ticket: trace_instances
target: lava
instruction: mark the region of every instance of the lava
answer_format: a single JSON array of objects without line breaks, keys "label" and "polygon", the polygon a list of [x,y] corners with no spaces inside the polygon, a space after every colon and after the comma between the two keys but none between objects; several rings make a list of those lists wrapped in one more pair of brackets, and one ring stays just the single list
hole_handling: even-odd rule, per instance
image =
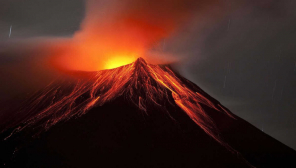
[{"label": "lava", "polygon": [[77,81],[74,85],[68,86],[64,88],[60,85],[56,85],[52,84],[37,94],[20,109],[11,120],[12,122],[6,128],[16,127],[11,135],[24,129],[29,127],[40,128],[40,132],[48,129],[59,122],[67,120],[73,117],[78,117],[86,113],[92,108],[96,106],[101,106],[115,99],[120,96],[124,96],[128,100],[134,104],[142,111],[149,115],[146,110],[147,102],[153,103],[161,108],[165,108],[164,101],[173,98],[175,105],[179,106],[193,121],[209,135],[224,146],[231,150],[233,149],[221,140],[218,130],[212,120],[203,109],[201,105],[205,105],[229,116],[235,119],[234,116],[219,104],[210,101],[203,93],[200,89],[190,82],[182,79],[167,66],[148,64],[143,58],[138,58],[136,61],[130,64],[113,69],[97,71],[90,79]]}]

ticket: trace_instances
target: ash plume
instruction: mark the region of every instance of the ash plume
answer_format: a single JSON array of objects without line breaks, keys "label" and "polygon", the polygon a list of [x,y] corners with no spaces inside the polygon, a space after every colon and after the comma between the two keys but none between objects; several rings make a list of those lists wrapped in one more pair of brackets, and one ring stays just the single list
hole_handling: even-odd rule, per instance
[{"label": "ash plume", "polygon": [[[154,0],[147,0],[141,1],[135,0],[117,1],[119,0],[103,1],[88,0],[86,3],[86,14],[81,26],[80,30],[75,33],[71,43],[65,44],[65,51],[57,55],[54,61],[57,65],[68,69],[83,70],[93,70],[106,69],[105,63],[110,59],[127,58],[126,63],[130,63],[139,57],[147,57],[147,51],[152,48],[158,45],[161,40],[168,37],[177,32],[178,29],[184,25],[197,14],[205,13],[207,8],[216,8],[221,2],[215,0],[207,1],[203,1],[199,0],[195,1],[191,0],[180,1],[174,0],[173,1],[163,0],[158,1]],[[212,11],[213,14],[219,11]]]}]

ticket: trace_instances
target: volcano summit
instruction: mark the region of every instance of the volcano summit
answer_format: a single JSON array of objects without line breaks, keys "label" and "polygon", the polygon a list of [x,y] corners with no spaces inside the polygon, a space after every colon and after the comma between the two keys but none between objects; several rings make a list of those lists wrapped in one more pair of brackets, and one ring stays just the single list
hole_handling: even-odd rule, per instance
[{"label": "volcano summit", "polygon": [[296,167],[296,152],[256,128],[233,114],[226,108],[194,84],[173,71],[168,65],[156,65],[148,64],[143,58],[138,58],[135,62],[118,68],[87,73],[87,79],[72,81],[54,82],[27,100],[14,112],[8,111],[0,119],[1,136],[3,140],[1,143],[2,165],[9,167],[127,167],[232,167]]}]

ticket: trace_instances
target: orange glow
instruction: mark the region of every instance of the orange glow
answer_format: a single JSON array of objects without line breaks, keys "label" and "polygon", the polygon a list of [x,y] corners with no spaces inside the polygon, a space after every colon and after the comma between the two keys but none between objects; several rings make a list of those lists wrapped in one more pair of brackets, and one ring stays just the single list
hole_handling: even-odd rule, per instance
[{"label": "orange glow", "polygon": [[[164,6],[168,10],[168,14],[165,12],[163,16],[157,15],[158,9],[153,13],[154,8],[147,8],[146,2],[139,2],[135,4],[131,1],[129,6],[124,11],[116,10],[117,6],[109,6],[101,10],[97,9],[102,5],[100,3],[94,0],[88,0],[86,6],[86,15],[81,25],[80,30],[76,32],[70,40],[62,44],[57,44],[58,52],[54,53],[51,59],[52,64],[59,69],[62,69],[78,71],[96,71],[104,69],[110,69],[131,63],[138,57],[145,57],[148,51],[155,46],[158,42],[167,37],[173,32],[176,26],[176,22],[180,16],[173,18],[169,13],[175,13],[174,9],[179,7],[177,1]],[[142,8],[141,12],[138,8]]]},{"label": "orange glow", "polygon": [[125,65],[129,64],[135,61],[136,57],[134,56],[116,56],[109,58],[106,62],[104,68],[105,69],[111,69],[119,67]]},{"label": "orange glow", "polygon": [[86,71],[96,71],[104,69],[109,69],[130,63],[139,57],[143,57],[153,63],[166,63],[172,61],[168,53],[164,53],[164,50],[159,49],[159,53],[163,59],[156,58],[151,58],[150,51],[156,51],[158,46],[164,42],[164,39],[176,34],[179,28],[187,24],[188,21],[197,16],[196,14],[206,12],[205,9],[210,8],[211,16],[213,16],[213,6],[218,6],[216,0],[205,1],[203,0],[133,0],[110,0],[106,1],[90,0],[86,0],[85,8],[85,16],[81,23],[79,28],[68,41],[62,44],[56,44],[58,51],[53,53],[50,61],[56,69],[63,70]]},{"label": "orange glow", "polygon": [[141,56],[144,52],[143,47],[137,45],[125,43],[120,45],[116,43],[117,40],[111,36],[110,37],[106,37],[103,39],[108,39],[108,42],[101,39],[95,40],[89,39],[85,39],[85,37],[79,37],[70,40],[62,44],[58,44],[56,51],[57,51],[51,59],[51,63],[59,69],[79,71],[96,71],[104,69],[110,69],[118,67],[124,65],[129,64],[136,60],[137,57]]}]

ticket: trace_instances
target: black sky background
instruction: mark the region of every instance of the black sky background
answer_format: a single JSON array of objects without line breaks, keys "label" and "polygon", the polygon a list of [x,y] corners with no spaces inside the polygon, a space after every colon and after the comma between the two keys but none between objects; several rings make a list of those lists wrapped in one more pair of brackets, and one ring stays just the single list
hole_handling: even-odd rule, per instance
[{"label": "black sky background", "polygon": [[[268,134],[296,150],[296,112],[296,17],[296,2],[292,0],[263,0],[259,2],[254,0],[244,1],[239,4],[233,0],[227,0],[223,18],[213,19],[210,15],[211,11],[192,19],[189,23],[180,28],[177,33],[161,42],[163,52],[171,54],[182,60],[175,66],[183,75],[195,83],[227,107],[235,114],[246,120]],[[4,102],[19,94],[25,94],[31,91],[41,88],[56,77],[44,65],[36,60],[39,42],[58,37],[71,37],[79,28],[85,12],[84,0],[1,0],[0,6],[0,101]],[[9,39],[10,26],[12,26],[12,33]],[[31,40],[38,36],[39,40]]]}]

